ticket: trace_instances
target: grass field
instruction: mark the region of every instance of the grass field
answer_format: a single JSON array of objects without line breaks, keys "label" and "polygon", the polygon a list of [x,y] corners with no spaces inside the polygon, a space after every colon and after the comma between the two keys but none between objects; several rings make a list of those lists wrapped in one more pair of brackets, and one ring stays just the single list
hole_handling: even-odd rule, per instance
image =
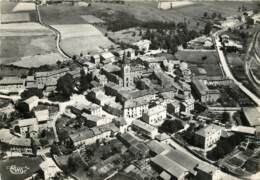
[{"label": "grass field", "polygon": [[0,64],[13,64],[18,65],[24,67],[38,67],[45,64],[55,64],[57,60],[62,60],[61,56],[56,49],[55,42],[55,36],[53,32],[42,26],[36,23],[14,23],[12,24],[2,24],[0,27],[1,34],[0,37],[1,48],[0,55]]},{"label": "grass field", "polygon": [[99,52],[101,52],[105,49],[107,49],[114,45],[111,41],[106,38],[98,29],[91,25],[87,24],[80,24],[76,25],[54,25],[53,27],[61,32],[61,45],[63,50],[67,53],[71,55],[78,55],[81,53],[86,54],[90,53],[91,54]]},{"label": "grass field", "polygon": [[[127,2],[123,5],[114,3],[92,3],[91,7],[80,7],[60,4],[58,5],[43,6],[40,8],[43,19],[46,23],[53,24],[78,24],[85,23],[85,20],[80,15],[94,15],[99,18],[107,22],[110,22],[118,18],[120,19],[120,12],[132,15],[137,19],[143,21],[166,21],[183,22],[185,17],[188,24],[188,26],[192,28],[198,29],[197,22],[200,22],[200,28],[204,27],[204,21],[202,17],[206,10],[210,16],[214,12],[221,13],[223,17],[233,15],[238,13],[238,7],[243,4],[249,8],[257,8],[257,5],[253,2],[236,2],[236,3],[227,1],[223,2],[197,2],[192,5],[182,7],[178,7],[173,9],[167,10],[161,10],[157,8],[157,2]],[[127,20],[126,18],[121,20]]]},{"label": "grass field", "polygon": [[[108,37],[112,39],[116,42],[123,42],[129,44],[136,42],[142,39],[143,38],[139,35],[140,31],[140,28],[128,28],[130,29],[125,29],[120,31],[112,32],[108,32]],[[142,33],[144,32],[143,30]]]},{"label": "grass field", "polygon": [[0,1],[1,14],[9,14],[24,13],[28,13],[30,18],[31,23],[32,22],[36,22],[37,20],[37,14],[35,10],[35,4],[33,3],[22,3],[14,2],[4,1]]},{"label": "grass field", "polygon": [[[178,51],[175,55],[177,58],[189,64],[193,67],[192,70],[194,70],[194,73],[197,74],[196,71],[197,67],[204,68],[206,71],[208,76],[222,76],[222,72],[220,67],[219,64],[218,56],[216,51]],[[203,57],[205,57],[207,58],[203,60]]]}]

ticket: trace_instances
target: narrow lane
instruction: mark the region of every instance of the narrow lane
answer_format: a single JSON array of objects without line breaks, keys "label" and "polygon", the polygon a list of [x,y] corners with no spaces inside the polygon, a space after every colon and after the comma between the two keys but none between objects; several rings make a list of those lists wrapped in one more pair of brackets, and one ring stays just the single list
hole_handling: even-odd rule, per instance
[{"label": "narrow lane", "polygon": [[71,56],[64,51],[61,47],[60,45],[61,39],[61,34],[58,30],[54,28],[50,25],[47,24],[43,22],[41,16],[39,8],[39,6],[40,5],[36,4],[36,9],[39,23],[43,26],[49,29],[55,33],[56,37],[56,46],[59,52],[64,58],[68,58],[71,59]]}]

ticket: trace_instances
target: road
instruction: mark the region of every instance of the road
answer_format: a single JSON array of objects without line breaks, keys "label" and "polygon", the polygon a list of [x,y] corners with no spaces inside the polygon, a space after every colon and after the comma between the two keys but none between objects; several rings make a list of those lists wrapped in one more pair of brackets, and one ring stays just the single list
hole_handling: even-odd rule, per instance
[{"label": "road", "polygon": [[64,51],[63,50],[60,45],[61,38],[61,34],[58,30],[47,24],[43,22],[41,16],[39,8],[39,5],[36,4],[36,9],[39,23],[43,26],[49,29],[55,33],[56,37],[56,45],[57,49],[62,56],[66,58],[71,59],[71,56],[69,55]]},{"label": "road", "polygon": [[257,40],[259,33],[260,32],[256,32],[254,35],[252,40],[247,51],[247,53],[244,59],[245,59],[245,72],[251,83],[259,92],[260,90],[260,88],[259,84],[260,84],[254,75],[251,69],[252,60],[253,62],[254,60],[255,59],[251,56],[252,50],[257,61],[256,62],[260,63],[260,60],[256,51],[256,47],[258,42]]},{"label": "road", "polygon": [[[218,32],[214,34],[213,37],[215,44],[219,57],[219,59],[222,65],[222,67],[225,73],[226,77],[227,77],[233,80],[236,85],[246,94],[259,106],[260,106],[260,99],[253,93],[249,90],[241,83],[235,79],[228,65],[224,54],[222,50],[221,49],[222,46],[218,36],[221,33],[219,32]],[[224,30],[220,31],[223,32],[223,31]]]}]

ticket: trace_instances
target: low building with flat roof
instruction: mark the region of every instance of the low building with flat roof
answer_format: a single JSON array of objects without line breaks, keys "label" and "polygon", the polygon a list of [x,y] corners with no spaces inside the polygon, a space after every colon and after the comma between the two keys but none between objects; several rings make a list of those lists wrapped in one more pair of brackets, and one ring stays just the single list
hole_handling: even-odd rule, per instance
[{"label": "low building with flat roof", "polygon": [[242,112],[243,118],[245,121],[245,122],[247,125],[257,127],[255,126],[260,126],[260,107],[244,107],[243,109],[242,107]]},{"label": "low building with flat roof", "polygon": [[158,129],[142,121],[138,120],[134,120],[132,124],[132,128],[138,132],[152,139],[156,138],[155,137],[158,133]]},{"label": "low building with flat roof", "polygon": [[172,150],[168,150],[164,151],[160,154],[152,158],[151,161],[153,167],[160,172],[164,171],[168,173],[166,174],[170,174],[172,179],[179,179],[177,180],[185,179],[186,176],[190,174],[195,175],[197,174],[196,168],[199,164],[197,160],[193,158],[178,150],[170,149]]}]

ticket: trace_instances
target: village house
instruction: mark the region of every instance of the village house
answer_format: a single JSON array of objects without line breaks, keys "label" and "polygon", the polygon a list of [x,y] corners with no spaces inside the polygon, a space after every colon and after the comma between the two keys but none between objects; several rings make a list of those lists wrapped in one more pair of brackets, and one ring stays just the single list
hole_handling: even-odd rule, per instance
[{"label": "village house", "polygon": [[197,145],[198,146],[206,150],[212,147],[220,138],[222,133],[222,129],[221,127],[214,124],[211,124],[201,129],[196,132],[195,133],[195,142]]},{"label": "village house", "polygon": [[15,90],[21,90],[25,88],[25,80],[18,77],[4,77],[4,78],[0,80],[0,90],[12,91]]},{"label": "village house", "polygon": [[108,81],[108,80],[105,75],[98,74],[94,77],[94,81],[95,79],[100,85],[104,87],[106,83],[107,85]]},{"label": "village house", "polygon": [[118,117],[114,119],[113,120],[114,124],[119,128],[119,132],[122,133],[122,134],[127,132],[128,126],[128,125],[125,119],[121,116],[122,117]]},{"label": "village house", "polygon": [[103,105],[103,110],[104,110],[109,113],[113,115],[121,117],[122,115],[123,117],[122,105],[120,103],[113,101],[109,102],[108,101],[105,105],[104,107]]},{"label": "village house", "polygon": [[88,145],[103,141],[103,140],[115,135],[119,132],[119,130],[115,125],[114,123],[110,123],[103,125],[94,127],[89,129],[89,128],[82,130],[78,132],[78,131],[74,133],[69,135],[71,140],[72,140],[73,144],[75,147],[79,147],[83,145]]},{"label": "village house", "polygon": [[37,137],[39,128],[38,126],[37,119],[35,118],[30,118],[28,119],[22,119],[14,121],[13,125],[13,129],[16,130],[14,131],[20,134],[24,137],[30,136]]},{"label": "village house", "polygon": [[104,64],[108,64],[114,62],[115,62],[115,56],[110,52],[105,52],[101,54],[100,57],[100,61]]},{"label": "village house", "polygon": [[34,112],[35,114],[36,120],[37,118],[38,125],[40,129],[47,129],[49,127],[50,119],[49,114],[49,110],[45,109],[46,110],[39,110]]},{"label": "village house", "polygon": [[158,126],[162,124],[166,118],[166,108],[164,106],[160,105],[156,106],[155,106],[151,108],[144,112],[142,116],[142,120],[147,123],[154,126]]},{"label": "village house", "polygon": [[27,89],[30,88],[38,88],[38,85],[34,77],[35,76],[27,76],[26,80],[25,81],[25,85]]},{"label": "village house", "polygon": [[83,117],[86,123],[89,127],[92,127],[104,125],[112,122],[112,119],[111,118],[103,117],[95,115],[91,115],[86,113],[83,113],[81,116]]},{"label": "village house", "polygon": [[97,104],[103,107],[103,105],[104,107],[106,103],[107,104],[112,101],[114,102],[116,97],[108,96],[103,92],[105,91],[99,90],[91,90],[93,91],[89,92],[87,96],[89,100],[96,104]]},{"label": "village house", "polygon": [[38,84],[45,84],[49,81],[52,80],[56,80],[56,81],[61,77],[63,76],[70,71],[69,68],[65,68],[61,69],[55,70],[54,71],[38,72],[35,73],[35,78]]},{"label": "village house", "polygon": [[37,96],[33,96],[27,99],[20,103],[23,104],[26,108],[26,110],[30,112],[31,110],[32,112],[32,109],[38,106],[39,98]]},{"label": "village house", "polygon": [[123,117],[126,118],[138,118],[142,117],[143,112],[147,110],[148,110],[148,106],[149,102],[144,100],[128,100],[124,103],[123,110]]},{"label": "village house", "polygon": [[176,100],[174,101],[173,101],[167,104],[167,112],[171,113],[172,115],[172,113],[177,114],[181,113],[180,112],[180,102]]},{"label": "village house", "polygon": [[158,133],[158,129],[142,121],[138,120],[134,120],[132,123],[132,129],[136,131],[138,133],[140,133],[147,137],[151,138],[152,139],[156,138],[155,137]]},{"label": "village house", "polygon": [[181,112],[188,113],[190,113],[193,109],[194,111],[194,105],[195,101],[192,95],[188,95],[190,96],[187,96],[183,102],[181,102]]},{"label": "village house", "polygon": [[151,42],[152,41],[148,40],[144,39],[146,40],[141,40],[137,42],[133,43],[133,45],[138,47],[139,50],[146,52],[149,50]]},{"label": "village house", "polygon": [[12,152],[19,153],[26,155],[32,155],[31,140],[30,138],[18,137],[12,134],[9,129],[0,129],[0,143],[8,146],[10,151]]},{"label": "village house", "polygon": [[93,103],[89,105],[84,108],[84,112],[85,112],[91,115],[96,116],[102,116],[102,107],[96,104]]},{"label": "village house", "polygon": [[92,55],[90,60],[92,64],[93,63],[97,65],[100,63],[100,56],[97,54],[93,55]]}]

